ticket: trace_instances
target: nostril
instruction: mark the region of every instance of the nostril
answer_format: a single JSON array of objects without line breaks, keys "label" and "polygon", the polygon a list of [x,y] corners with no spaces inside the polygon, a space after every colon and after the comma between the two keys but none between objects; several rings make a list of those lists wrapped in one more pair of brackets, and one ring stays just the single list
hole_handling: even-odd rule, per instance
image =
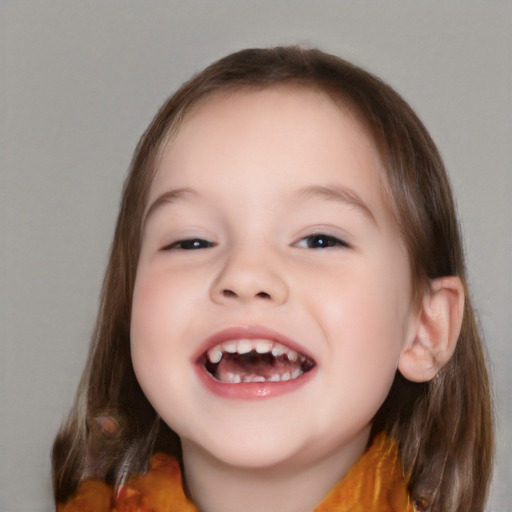
[{"label": "nostril", "polygon": [[[236,298],[240,296],[237,293],[230,289],[226,289],[222,290],[222,295],[227,298]],[[260,291],[254,295],[254,297],[264,299],[271,299],[271,295],[269,293],[262,291]]]}]

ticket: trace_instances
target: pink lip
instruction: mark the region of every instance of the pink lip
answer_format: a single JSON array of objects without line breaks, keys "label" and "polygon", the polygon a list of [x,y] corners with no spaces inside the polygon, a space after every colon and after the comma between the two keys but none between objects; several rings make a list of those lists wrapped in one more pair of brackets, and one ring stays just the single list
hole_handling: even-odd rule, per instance
[{"label": "pink lip", "polygon": [[225,329],[207,338],[200,348],[195,357],[195,369],[200,381],[212,393],[223,398],[244,400],[268,398],[277,396],[297,390],[311,380],[316,372],[316,366],[299,377],[291,380],[278,382],[258,382],[233,384],[218,381],[207,371],[202,363],[202,359],[209,348],[225,341],[236,339],[266,339],[275,341],[290,348],[295,351],[315,360],[305,349],[290,339],[277,332],[262,326],[245,326]]}]

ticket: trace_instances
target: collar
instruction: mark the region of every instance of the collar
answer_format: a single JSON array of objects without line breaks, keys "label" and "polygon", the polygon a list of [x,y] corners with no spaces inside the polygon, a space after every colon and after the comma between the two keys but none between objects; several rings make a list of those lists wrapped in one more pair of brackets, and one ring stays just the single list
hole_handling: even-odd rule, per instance
[{"label": "collar", "polygon": [[[329,493],[313,512],[416,512],[408,493],[402,468],[397,442],[386,435],[382,433],[377,435],[372,444],[340,482]],[[102,481],[90,480],[83,482],[79,487],[77,493],[64,504],[58,504],[56,512],[198,512],[197,508],[186,496],[183,490],[179,465],[175,458],[160,453],[153,456],[149,470],[146,474],[133,476],[114,498],[112,488]]]}]

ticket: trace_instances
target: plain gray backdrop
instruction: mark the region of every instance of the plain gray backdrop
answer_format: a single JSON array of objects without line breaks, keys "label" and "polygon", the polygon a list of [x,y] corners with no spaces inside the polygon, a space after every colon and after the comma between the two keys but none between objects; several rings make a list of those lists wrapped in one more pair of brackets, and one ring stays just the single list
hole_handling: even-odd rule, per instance
[{"label": "plain gray backdrop", "polygon": [[512,297],[512,208],[509,200],[512,195],[512,1],[416,1],[412,0],[364,1],[247,0],[157,1],[0,1],[0,123],[1,207],[0,484],[0,510],[7,512],[52,511],[49,451],[56,431],[71,404],[85,359],[95,318],[99,292],[115,220],[123,179],[138,139],[165,98],[187,78],[213,60],[242,47],[294,43],[320,47],[370,69],[394,86],[415,108],[441,149],[452,179],[464,233],[472,291],[487,341],[496,398],[498,446],[496,471],[488,511],[499,512],[511,511],[512,339],[510,325]]}]

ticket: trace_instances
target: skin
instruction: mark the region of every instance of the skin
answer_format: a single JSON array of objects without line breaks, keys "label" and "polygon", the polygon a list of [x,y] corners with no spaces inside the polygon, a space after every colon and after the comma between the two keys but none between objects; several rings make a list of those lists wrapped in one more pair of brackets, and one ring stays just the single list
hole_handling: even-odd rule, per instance
[{"label": "skin", "polygon": [[[319,92],[301,88],[278,87],[255,92],[240,92],[212,97],[189,114],[164,152],[150,191],[134,294],[131,333],[133,365],[141,387],[160,416],[181,437],[188,488],[199,509],[209,512],[282,510],[295,512],[310,511],[357,460],[366,447],[372,419],[388,392],[401,359],[413,344],[421,327],[421,314],[411,304],[411,280],[409,260],[382,191],[383,170],[375,146],[350,111]],[[225,328],[263,326],[283,334],[315,359],[316,367],[307,383],[281,395],[253,400],[232,399],[212,394],[197,376],[196,359],[209,337]],[[165,193],[184,188],[192,190],[167,201],[157,200]],[[182,240],[198,240],[194,250]]]}]

